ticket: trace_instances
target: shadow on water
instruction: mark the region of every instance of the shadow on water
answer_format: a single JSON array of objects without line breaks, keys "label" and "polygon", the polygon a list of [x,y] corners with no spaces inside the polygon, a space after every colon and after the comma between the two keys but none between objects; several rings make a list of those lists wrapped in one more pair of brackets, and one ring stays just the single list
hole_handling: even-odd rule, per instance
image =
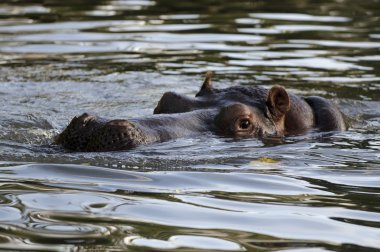
[{"label": "shadow on water", "polygon": [[[92,250],[143,251],[375,251],[380,249],[379,199],[380,185],[380,64],[380,2],[376,0],[360,1],[347,0],[331,1],[169,1],[161,0],[35,1],[16,0],[0,2],[0,164],[0,249],[51,251]],[[150,115],[163,92],[171,91],[194,96],[202,83],[203,73],[209,70],[215,71],[215,86],[260,85],[266,88],[279,83],[298,95],[321,95],[334,101],[349,118],[351,128],[348,132],[311,133],[307,135],[286,138],[280,141],[240,140],[217,137],[212,134],[143,146],[124,152],[73,153],[52,145],[52,138],[64,128],[73,116],[88,112],[111,118],[130,118]]]}]

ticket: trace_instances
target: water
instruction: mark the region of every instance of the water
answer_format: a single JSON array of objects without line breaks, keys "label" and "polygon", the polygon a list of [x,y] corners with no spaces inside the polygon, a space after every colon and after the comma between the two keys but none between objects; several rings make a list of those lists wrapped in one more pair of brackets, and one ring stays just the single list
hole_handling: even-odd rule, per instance
[{"label": "water", "polygon": [[[295,1],[153,1],[145,0],[47,1],[5,0],[0,5],[0,249],[51,251],[285,251],[376,251],[380,248],[380,0]],[[172,91],[193,96],[199,89],[204,73],[209,70],[215,71],[214,86],[254,85],[271,86],[278,83],[299,95],[321,95],[336,102],[350,119],[351,128],[348,132],[290,137],[279,143],[268,143],[253,139],[240,141],[208,135],[139,147],[131,151],[94,153],[71,153],[51,144],[54,136],[64,128],[73,116],[88,112],[111,118],[128,118],[150,115],[163,92]]]}]

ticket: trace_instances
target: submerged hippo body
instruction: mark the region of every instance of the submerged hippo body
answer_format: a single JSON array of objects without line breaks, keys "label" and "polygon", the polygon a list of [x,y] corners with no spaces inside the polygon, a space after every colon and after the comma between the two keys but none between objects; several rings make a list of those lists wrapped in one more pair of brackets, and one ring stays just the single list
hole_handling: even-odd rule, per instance
[{"label": "submerged hippo body", "polygon": [[136,146],[156,142],[160,142],[181,137],[192,136],[206,132],[212,132],[224,136],[240,138],[276,136],[281,137],[291,135],[303,134],[312,129],[323,131],[338,131],[347,130],[342,114],[334,105],[324,98],[315,96],[311,97],[300,97],[287,92],[283,87],[277,85],[268,90],[257,86],[240,86],[221,89],[214,89],[211,84],[211,76],[209,72],[200,90],[193,99],[173,92],[168,92],[163,95],[154,111],[155,115],[146,118],[123,120],[114,120],[108,121],[86,113],[73,119],[64,131],[58,135],[56,142],[68,149],[78,151],[105,151],[130,149]]}]

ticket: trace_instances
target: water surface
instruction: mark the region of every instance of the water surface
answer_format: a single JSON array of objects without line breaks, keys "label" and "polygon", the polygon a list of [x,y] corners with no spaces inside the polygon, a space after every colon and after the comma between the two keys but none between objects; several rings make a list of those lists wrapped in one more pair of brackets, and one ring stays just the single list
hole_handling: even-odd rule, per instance
[{"label": "water surface", "polygon": [[[146,0],[44,1],[19,0],[0,2],[0,157],[0,248],[8,250],[69,251],[105,250],[124,251],[374,251],[380,248],[380,4],[378,0],[296,1],[152,1]],[[163,92],[172,91],[192,96],[199,90],[205,71],[215,71],[214,86],[257,85],[268,87],[279,83],[298,95],[319,95],[333,100],[350,119],[351,127],[349,131],[286,138],[282,143],[269,143],[253,139],[239,141],[210,134],[139,147],[129,151],[92,153],[72,153],[51,144],[54,136],[62,130],[73,116],[88,112],[112,119],[149,116]]]}]

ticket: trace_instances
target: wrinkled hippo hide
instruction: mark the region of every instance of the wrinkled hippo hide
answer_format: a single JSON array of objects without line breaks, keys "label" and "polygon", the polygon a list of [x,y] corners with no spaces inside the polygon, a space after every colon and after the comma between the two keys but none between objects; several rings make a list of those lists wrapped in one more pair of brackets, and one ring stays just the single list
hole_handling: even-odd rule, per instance
[{"label": "wrinkled hippo hide", "polygon": [[313,129],[320,131],[342,131],[347,129],[343,115],[334,104],[324,98],[316,96],[301,97],[286,91],[282,86],[276,85],[269,89],[257,86],[238,86],[221,89],[213,88],[211,81],[211,73],[207,73],[205,80],[200,90],[195,97],[189,97],[172,92],[165,93],[154,110],[154,115],[145,118],[113,120],[106,120],[86,113],[72,119],[64,131],[57,136],[56,143],[67,149],[75,151],[102,151],[127,150],[137,146],[183,137],[193,136],[207,132],[211,132],[218,135],[237,138],[253,138],[280,137],[304,134]]}]

